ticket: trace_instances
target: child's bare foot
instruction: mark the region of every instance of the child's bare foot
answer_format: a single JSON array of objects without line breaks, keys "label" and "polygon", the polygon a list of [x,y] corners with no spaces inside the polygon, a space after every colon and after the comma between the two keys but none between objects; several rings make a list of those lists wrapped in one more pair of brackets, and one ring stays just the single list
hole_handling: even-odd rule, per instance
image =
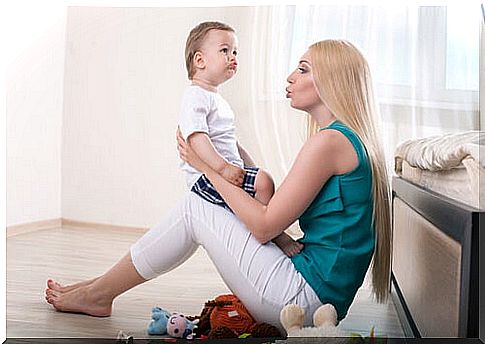
[{"label": "child's bare foot", "polygon": [[58,311],[64,312],[83,313],[93,316],[102,317],[110,316],[112,309],[112,299],[103,297],[92,291],[92,286],[88,285],[83,286],[79,286],[76,288],[65,292],[48,288],[45,293],[45,299],[50,304]]},{"label": "child's bare foot", "polygon": [[48,289],[57,290],[55,291],[67,292],[80,287],[88,285],[92,283],[98,279],[100,277],[97,277],[92,279],[84,281],[79,282],[71,285],[65,286],[64,286],[57,282],[51,279],[47,279],[47,285]]},{"label": "child's bare foot", "polygon": [[288,257],[292,257],[297,254],[300,253],[304,246],[304,245],[296,241],[290,236],[284,232],[272,240]]}]

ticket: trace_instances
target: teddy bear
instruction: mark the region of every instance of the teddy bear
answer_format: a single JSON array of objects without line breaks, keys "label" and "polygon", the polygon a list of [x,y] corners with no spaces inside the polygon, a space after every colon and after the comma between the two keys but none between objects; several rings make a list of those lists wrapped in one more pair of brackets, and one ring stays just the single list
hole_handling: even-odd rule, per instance
[{"label": "teddy bear", "polygon": [[337,314],[333,305],[327,304],[320,306],[313,315],[313,321],[314,327],[303,327],[305,312],[299,305],[289,304],[282,309],[280,313],[280,320],[281,324],[287,333],[288,339],[292,337],[331,337],[331,343],[348,343],[349,338],[343,338],[348,336],[337,328]]},{"label": "teddy bear", "polygon": [[171,314],[167,311],[159,307],[154,307],[152,310],[152,319],[149,325],[147,330],[148,334],[153,335],[163,335],[167,333],[167,324]]},{"label": "teddy bear", "polygon": [[193,339],[194,335],[194,329],[198,326],[196,326],[199,320],[197,319],[192,321],[186,318],[183,314],[174,312],[168,319],[167,326],[167,334],[175,338]]}]

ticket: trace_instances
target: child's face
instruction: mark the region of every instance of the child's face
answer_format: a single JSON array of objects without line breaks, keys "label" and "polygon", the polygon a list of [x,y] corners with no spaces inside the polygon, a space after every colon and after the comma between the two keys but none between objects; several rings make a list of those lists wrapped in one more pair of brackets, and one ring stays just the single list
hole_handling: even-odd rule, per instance
[{"label": "child's face", "polygon": [[200,71],[206,79],[215,85],[218,85],[226,81],[234,76],[237,70],[238,61],[237,60],[237,46],[238,44],[236,35],[233,32],[213,29],[209,31],[202,45],[201,50],[204,60],[204,68]]}]

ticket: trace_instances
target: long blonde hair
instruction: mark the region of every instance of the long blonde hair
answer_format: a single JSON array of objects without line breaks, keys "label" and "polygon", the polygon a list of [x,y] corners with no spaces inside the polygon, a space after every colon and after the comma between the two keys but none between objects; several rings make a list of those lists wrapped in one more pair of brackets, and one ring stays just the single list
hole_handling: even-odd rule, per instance
[{"label": "long blonde hair", "polygon": [[[324,40],[310,46],[309,51],[311,57],[313,76],[317,90],[322,100],[330,111],[337,119],[357,133],[367,151],[371,165],[373,185],[373,221],[375,232],[375,247],[372,265],[372,277],[373,291],[379,303],[387,300],[390,284],[391,242],[390,194],[388,177],[383,149],[380,139],[378,124],[379,120],[375,106],[369,67],[364,57],[355,46],[345,40]],[[308,129],[311,136],[318,128],[314,120],[309,116]]]}]

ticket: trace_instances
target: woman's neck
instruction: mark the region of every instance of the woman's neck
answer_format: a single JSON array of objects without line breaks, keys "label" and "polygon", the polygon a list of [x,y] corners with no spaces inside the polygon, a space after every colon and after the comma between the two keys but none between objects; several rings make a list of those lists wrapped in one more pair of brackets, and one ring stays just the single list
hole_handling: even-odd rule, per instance
[{"label": "woman's neck", "polygon": [[208,91],[216,93],[218,92],[218,88],[216,87],[219,85],[214,85],[208,81],[202,78],[197,77],[193,77],[192,81],[192,85],[196,85]]},{"label": "woman's neck", "polygon": [[322,128],[326,127],[332,123],[336,120],[336,118],[330,111],[327,107],[322,104],[317,108],[316,108],[309,112],[310,116],[314,119],[320,128]]}]

